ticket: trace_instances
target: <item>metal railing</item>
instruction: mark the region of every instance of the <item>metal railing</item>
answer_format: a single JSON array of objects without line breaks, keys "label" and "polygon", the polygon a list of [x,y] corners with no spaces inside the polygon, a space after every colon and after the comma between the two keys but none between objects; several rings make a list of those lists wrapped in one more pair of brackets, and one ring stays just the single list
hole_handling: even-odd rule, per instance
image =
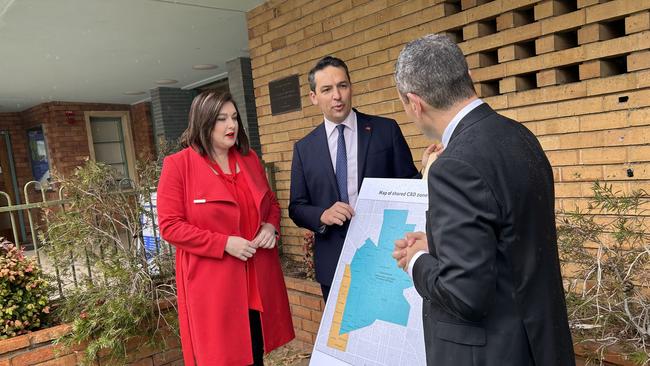
[{"label": "metal railing", "polygon": [[[0,206],[0,215],[9,215],[13,237],[12,242],[19,248],[25,251],[26,256],[34,258],[44,273],[55,278],[59,297],[64,295],[66,288],[79,287],[79,270],[85,270],[87,278],[91,281],[93,280],[93,267],[88,251],[82,264],[74,260],[73,253],[70,253],[69,268],[60,268],[57,258],[50,258],[43,248],[38,234],[43,232],[50,224],[48,216],[43,210],[48,209],[55,209],[66,210],[73,200],[64,197],[63,187],[55,191],[46,187],[40,190],[41,201],[34,202],[30,194],[31,187],[40,188],[40,182],[30,181],[23,186],[24,204],[13,204],[11,196],[4,191],[0,191],[0,196],[4,197],[6,201],[5,205]],[[155,255],[160,255],[162,246],[165,245],[168,253],[172,251],[171,247],[160,238],[153,203],[151,197],[138,197],[138,192],[132,189],[132,182],[127,179],[122,179],[115,193],[133,195],[136,203],[149,208],[141,210],[146,217],[141,217],[138,238],[132,238],[126,235],[123,240],[128,242],[128,247],[132,246],[132,241],[136,241],[143,251],[146,251],[144,239],[142,235],[143,221],[147,221],[153,234],[154,247]],[[20,233],[25,231],[26,222],[16,218],[26,214],[30,236],[28,239],[23,233],[21,241]],[[103,248],[99,248],[102,259],[104,255]],[[42,218],[42,222],[38,224],[38,218]]]},{"label": "metal railing", "polygon": [[[26,256],[33,256],[43,272],[55,278],[59,296],[63,296],[66,288],[77,288],[80,284],[80,271],[85,271],[84,276],[92,282],[94,277],[90,254],[87,250],[82,261],[76,260],[71,251],[68,260],[69,265],[64,268],[56,263],[65,262],[58,258],[50,258],[43,248],[39,238],[39,233],[43,233],[50,224],[48,216],[43,210],[59,209],[64,211],[71,209],[72,199],[65,197],[63,187],[57,190],[52,189],[53,185],[42,188],[40,182],[31,181],[25,184],[22,191],[24,195],[24,204],[13,204],[10,194],[0,190],[0,196],[4,197],[7,203],[3,205],[0,197],[0,217],[5,214],[9,215],[14,242],[18,248],[25,249]],[[160,238],[156,215],[151,196],[147,197],[140,195],[138,191],[131,188],[135,186],[130,179],[121,179],[115,193],[122,194],[133,194],[137,205],[141,205],[143,214],[140,218],[137,238],[125,234],[122,242],[131,248],[134,240],[143,251],[144,257],[147,258],[147,249],[154,256],[173,254],[174,250],[171,245]],[[271,189],[275,191],[274,168],[274,163],[264,163],[265,170]],[[147,236],[148,242],[143,235],[145,226],[153,235],[153,247],[147,245],[151,243],[151,236]],[[34,192],[39,190],[41,201],[33,201]],[[104,258],[104,248],[99,247],[100,257]],[[27,228],[29,232],[29,238],[25,233]],[[27,224],[23,218],[26,214]],[[35,191],[30,190],[36,187]]]}]

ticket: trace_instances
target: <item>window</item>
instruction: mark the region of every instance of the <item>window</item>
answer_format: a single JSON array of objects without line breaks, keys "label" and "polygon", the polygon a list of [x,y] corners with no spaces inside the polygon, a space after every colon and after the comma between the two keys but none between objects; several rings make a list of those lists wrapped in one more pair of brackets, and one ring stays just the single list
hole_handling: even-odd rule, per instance
[{"label": "window", "polygon": [[91,154],[91,158],[99,162],[105,163],[114,169],[119,179],[135,179],[134,156],[129,122],[128,117],[128,112],[86,112],[86,125],[88,133],[89,147]]}]

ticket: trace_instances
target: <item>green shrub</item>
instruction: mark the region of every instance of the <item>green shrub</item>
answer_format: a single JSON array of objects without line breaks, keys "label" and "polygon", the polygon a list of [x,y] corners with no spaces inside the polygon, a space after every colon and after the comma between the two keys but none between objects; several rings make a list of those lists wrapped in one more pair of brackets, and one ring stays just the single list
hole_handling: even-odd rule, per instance
[{"label": "green shrub", "polygon": [[595,349],[594,359],[602,359],[605,353],[612,350],[640,365],[648,364],[650,360],[650,239],[647,207],[650,202],[650,196],[642,189],[625,194],[613,190],[613,186],[596,182],[593,186],[593,196],[587,209],[561,212],[558,216],[558,246],[568,284],[567,299],[568,315],[575,343],[583,343]]},{"label": "green shrub", "polygon": [[0,322],[0,339],[17,336],[42,327],[46,318],[50,311],[50,307],[48,303],[48,296],[50,288],[40,269],[34,261],[24,256],[23,252],[12,243],[0,237]]},{"label": "green shrub", "polygon": [[[68,346],[85,343],[85,363],[91,363],[100,356],[112,360],[117,364],[124,364],[129,341],[136,338],[151,346],[161,346],[176,330],[176,312],[171,307],[175,306],[174,260],[172,248],[162,241],[155,252],[146,252],[142,244],[142,216],[147,215],[143,203],[148,200],[156,186],[158,168],[154,162],[138,166],[139,180],[130,182],[118,179],[109,166],[89,160],[84,166],[77,168],[74,175],[59,181],[68,200],[64,209],[46,211],[47,227],[41,236],[44,250],[59,269],[65,290],[56,311],[62,322],[72,324],[71,332],[57,341]],[[72,267],[76,269],[76,278],[71,271]]]}]

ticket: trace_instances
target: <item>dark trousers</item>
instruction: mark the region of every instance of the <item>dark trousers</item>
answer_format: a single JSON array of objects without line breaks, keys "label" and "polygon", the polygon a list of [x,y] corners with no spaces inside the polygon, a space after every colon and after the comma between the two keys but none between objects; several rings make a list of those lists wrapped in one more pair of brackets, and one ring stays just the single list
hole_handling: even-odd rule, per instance
[{"label": "dark trousers", "polygon": [[321,289],[323,296],[323,298],[326,304],[328,298],[331,286],[321,284]]},{"label": "dark trousers", "polygon": [[252,343],[252,347],[253,359],[254,361],[253,366],[263,366],[264,347],[260,316],[259,312],[255,310],[249,310],[250,328]]}]

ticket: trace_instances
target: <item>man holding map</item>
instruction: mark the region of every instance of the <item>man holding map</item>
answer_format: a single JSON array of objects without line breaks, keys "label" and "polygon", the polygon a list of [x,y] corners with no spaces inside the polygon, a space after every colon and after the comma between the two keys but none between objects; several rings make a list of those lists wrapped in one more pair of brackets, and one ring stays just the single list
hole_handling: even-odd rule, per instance
[{"label": "man holding map", "polygon": [[424,336],[428,365],[513,365],[575,365],[572,342],[568,324],[557,249],[554,209],[554,185],[551,167],[536,137],[522,125],[498,114],[476,96],[463,53],[447,36],[429,35],[408,43],[398,57],[395,73],[397,88],[406,113],[428,138],[442,140],[444,150],[432,165],[428,174],[429,206],[426,219],[426,233],[408,233],[404,239],[396,241],[393,255],[399,266],[408,271],[423,302]]},{"label": "man holding map", "polygon": [[309,73],[310,99],[323,112],[323,122],[294,145],[291,173],[289,216],[297,225],[315,232],[314,258],[316,279],[321,285],[324,299],[327,299],[349,224],[363,179],[367,177],[398,178],[411,178],[419,176],[408,146],[396,121],[378,116],[368,115],[352,109],[352,87],[347,66],[342,60],[328,55],[317,62]]}]

